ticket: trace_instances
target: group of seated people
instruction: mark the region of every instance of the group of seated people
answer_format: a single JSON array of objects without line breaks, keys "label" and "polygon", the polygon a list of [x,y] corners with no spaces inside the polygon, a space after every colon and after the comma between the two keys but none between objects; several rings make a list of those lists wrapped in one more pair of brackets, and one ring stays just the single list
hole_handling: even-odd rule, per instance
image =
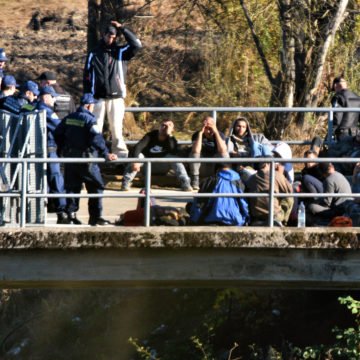
[{"label": "group of seated people", "polygon": [[[271,166],[270,162],[226,162],[230,158],[275,158],[292,159],[292,152],[288,144],[279,141],[275,146],[263,134],[253,134],[247,118],[241,117],[236,119],[229,130],[228,138],[217,128],[214,119],[208,116],[203,121],[201,129],[193,134],[191,148],[186,150],[180,150],[174,135],[174,124],[169,119],[161,122],[159,129],[147,133],[135,146],[129,156],[136,158],[174,158],[178,157],[199,158],[221,158],[224,162],[156,163],[152,163],[152,174],[166,174],[168,170],[173,169],[182,190],[187,191],[197,190],[203,193],[232,193],[236,194],[251,193],[264,194],[259,196],[245,196],[210,198],[196,198],[187,207],[191,224],[210,224],[266,226],[269,222],[269,198]],[[349,194],[360,191],[360,164],[352,164],[353,175],[350,181],[336,169],[336,165],[328,162],[317,163],[306,162],[299,178],[295,179],[294,168],[290,162],[277,162],[275,168],[274,194],[289,194],[289,196],[274,197],[274,224],[279,226],[296,225],[298,204],[302,201],[305,205],[307,213],[307,225],[327,225],[334,217],[346,214],[360,205],[360,200],[349,197],[310,197],[299,198],[291,196],[292,192]],[[121,191],[128,191],[142,164],[134,163],[126,166],[123,177]],[[304,154],[304,158],[318,158],[318,151],[309,149]],[[360,130],[358,136],[360,142]]]}]

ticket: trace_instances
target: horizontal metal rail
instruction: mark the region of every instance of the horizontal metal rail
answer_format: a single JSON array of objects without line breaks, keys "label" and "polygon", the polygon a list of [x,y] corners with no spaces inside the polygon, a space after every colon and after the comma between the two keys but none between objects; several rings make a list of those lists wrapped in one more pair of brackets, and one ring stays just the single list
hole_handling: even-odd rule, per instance
[{"label": "horizontal metal rail", "polygon": [[[270,185],[270,189],[268,193],[246,193],[238,194],[220,193],[216,194],[210,193],[172,193],[164,195],[158,194],[151,194],[151,163],[173,163],[177,162],[188,163],[225,163],[256,163],[265,162],[271,164],[272,172],[274,172],[275,163],[301,163],[314,162],[323,163],[327,162],[336,163],[355,163],[360,162],[360,158],[319,158],[315,159],[301,158],[292,159],[272,158],[186,158],[127,158],[110,162],[113,163],[132,163],[137,162],[147,164],[147,173],[145,187],[145,194],[126,194],[122,193],[116,194],[54,194],[32,193],[27,190],[25,177],[22,182],[22,187],[19,191],[6,192],[0,193],[0,197],[21,197],[21,208],[20,227],[26,227],[26,199],[29,198],[130,198],[145,198],[145,226],[150,226],[150,210],[151,198],[202,198],[225,197],[241,197],[245,198],[260,197],[269,197],[269,226],[272,227],[274,219],[273,208],[274,198],[295,197],[310,198],[339,197],[360,198],[360,194],[349,193],[351,194],[338,193],[334,194],[322,193],[317,194],[295,193],[284,194],[274,193],[274,187]],[[57,159],[39,158],[0,158],[0,162],[9,163],[20,163],[23,169],[23,174],[27,174],[28,163],[36,163],[104,163],[105,159],[95,158],[61,158]],[[275,176],[271,176],[272,182]]]}]

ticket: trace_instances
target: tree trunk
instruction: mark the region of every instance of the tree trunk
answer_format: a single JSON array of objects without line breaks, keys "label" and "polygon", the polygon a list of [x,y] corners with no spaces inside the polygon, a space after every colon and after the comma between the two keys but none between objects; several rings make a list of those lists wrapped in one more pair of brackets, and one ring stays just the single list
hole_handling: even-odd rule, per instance
[{"label": "tree trunk", "polygon": [[323,70],[326,59],[330,46],[334,39],[337,31],[340,25],[343,21],[345,17],[345,12],[348,6],[349,0],[341,0],[338,7],[337,11],[333,18],[329,22],[326,31],[325,35],[325,39],[318,52],[317,60],[314,66],[314,73],[316,74],[312,82],[310,78],[309,90],[306,94],[305,99],[305,106],[313,107],[317,106],[318,102],[319,86],[320,86],[323,74]]},{"label": "tree trunk", "polygon": [[87,41],[87,45],[88,51],[94,47],[97,43],[100,38],[100,30],[101,10],[102,0],[88,0],[88,26]]}]

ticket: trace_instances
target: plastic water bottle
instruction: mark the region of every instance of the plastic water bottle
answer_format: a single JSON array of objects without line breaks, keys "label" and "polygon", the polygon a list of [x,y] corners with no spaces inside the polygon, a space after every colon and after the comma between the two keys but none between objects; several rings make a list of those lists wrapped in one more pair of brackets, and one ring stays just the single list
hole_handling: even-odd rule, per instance
[{"label": "plastic water bottle", "polygon": [[301,202],[298,208],[298,220],[297,227],[305,227],[306,225],[306,213],[305,206],[303,202]]}]

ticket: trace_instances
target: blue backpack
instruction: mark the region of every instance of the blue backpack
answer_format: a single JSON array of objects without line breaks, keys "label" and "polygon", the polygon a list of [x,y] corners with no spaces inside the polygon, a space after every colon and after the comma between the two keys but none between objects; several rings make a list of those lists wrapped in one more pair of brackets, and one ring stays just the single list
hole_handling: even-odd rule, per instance
[{"label": "blue backpack", "polygon": [[[219,224],[237,226],[243,226],[249,222],[249,214],[248,205],[246,199],[239,197],[217,197],[217,198],[209,198],[205,205],[201,207],[200,198],[195,198],[190,211],[190,222],[198,224]],[[232,170],[228,169],[226,170],[222,170],[217,173],[215,187],[213,188],[212,193],[229,193],[238,194],[242,193],[239,174]],[[208,190],[204,192],[211,192],[211,190]]]}]

